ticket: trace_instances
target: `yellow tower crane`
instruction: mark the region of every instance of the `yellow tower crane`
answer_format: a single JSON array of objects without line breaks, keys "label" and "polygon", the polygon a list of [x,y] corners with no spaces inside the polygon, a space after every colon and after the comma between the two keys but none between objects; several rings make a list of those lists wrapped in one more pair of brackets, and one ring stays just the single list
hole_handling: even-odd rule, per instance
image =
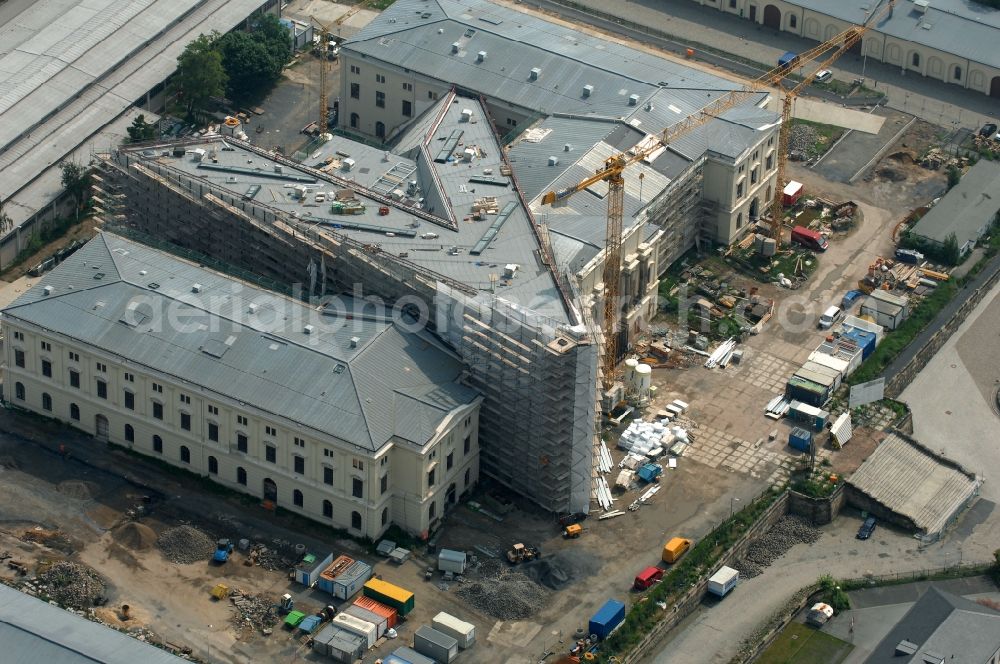
[{"label": "yellow tower crane", "polygon": [[320,38],[321,59],[320,66],[320,83],[318,133],[321,135],[328,132],[329,98],[328,84],[329,75],[328,73],[329,61],[325,50],[329,48],[329,42],[331,33],[330,29],[330,25],[323,23],[314,17],[310,19],[321,29]]},{"label": "yellow tower crane", "polygon": [[823,43],[801,54],[791,63],[781,65],[736,90],[726,93],[698,112],[659,133],[655,141],[644,140],[631,149],[608,158],[601,169],[582,181],[563,190],[546,192],[541,200],[544,205],[555,204],[601,181],[608,183],[607,234],[603,275],[604,283],[604,342],[601,365],[603,388],[610,391],[616,382],[617,371],[620,302],[621,244],[623,227],[624,191],[624,170],[632,164],[645,159],[680,137],[774,85],[784,90],[783,82],[793,68],[799,68],[824,58],[822,64],[787,91],[782,102],[782,123],[779,130],[778,178],[772,206],[771,228],[774,239],[780,246],[783,210],[781,200],[792,102],[799,91],[811,82],[820,69],[827,67],[858,42],[878,16],[892,11],[895,0],[889,0],[888,5],[878,12],[873,11],[865,25],[851,27]]}]

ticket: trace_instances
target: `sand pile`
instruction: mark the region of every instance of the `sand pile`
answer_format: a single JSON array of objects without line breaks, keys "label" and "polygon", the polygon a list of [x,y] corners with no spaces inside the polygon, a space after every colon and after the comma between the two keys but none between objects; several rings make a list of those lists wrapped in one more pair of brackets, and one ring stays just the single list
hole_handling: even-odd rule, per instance
[{"label": "sand pile", "polygon": [[128,549],[135,551],[144,551],[149,549],[157,542],[157,535],[153,530],[144,524],[133,522],[129,522],[119,527],[112,531],[112,537],[119,544]]}]

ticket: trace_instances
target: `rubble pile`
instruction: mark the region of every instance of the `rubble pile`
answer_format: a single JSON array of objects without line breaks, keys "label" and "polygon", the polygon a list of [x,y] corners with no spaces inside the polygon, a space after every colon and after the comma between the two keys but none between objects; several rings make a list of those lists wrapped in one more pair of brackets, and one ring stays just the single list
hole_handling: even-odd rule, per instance
[{"label": "rubble pile", "polygon": [[215,541],[208,535],[196,528],[187,525],[183,525],[166,530],[162,533],[157,541],[157,545],[162,551],[165,557],[178,564],[187,564],[205,560],[215,551]]},{"label": "rubble pile", "polygon": [[524,574],[513,570],[500,561],[487,559],[480,564],[477,573],[478,578],[472,582],[468,581],[457,591],[457,595],[481,612],[501,620],[524,620],[534,615],[544,606],[548,599],[548,592]]},{"label": "rubble pile", "polygon": [[747,551],[741,560],[732,565],[739,571],[742,578],[751,578],[758,575],[775,560],[786,552],[794,545],[800,543],[812,543],[818,540],[820,532],[801,517],[795,516],[785,516],[777,522],[762,536],[750,542]]},{"label": "rubble pile", "polygon": [[279,622],[274,603],[260,595],[246,594],[239,589],[235,589],[229,598],[236,610],[231,621],[237,630],[262,630],[270,628]]},{"label": "rubble pile", "polygon": [[282,556],[280,552],[275,549],[270,548],[261,544],[255,544],[251,549],[250,558],[256,565],[269,571],[278,571],[287,569],[292,566],[292,561]]},{"label": "rubble pile", "polygon": [[52,565],[39,575],[34,585],[39,595],[47,596],[61,605],[77,609],[84,609],[104,602],[106,588],[104,582],[96,572],[88,567],[68,561],[62,561]]},{"label": "rubble pile", "polygon": [[817,130],[810,125],[796,124],[791,129],[789,133],[788,154],[789,158],[796,161],[806,161],[809,157],[809,151],[815,144],[819,138]]}]

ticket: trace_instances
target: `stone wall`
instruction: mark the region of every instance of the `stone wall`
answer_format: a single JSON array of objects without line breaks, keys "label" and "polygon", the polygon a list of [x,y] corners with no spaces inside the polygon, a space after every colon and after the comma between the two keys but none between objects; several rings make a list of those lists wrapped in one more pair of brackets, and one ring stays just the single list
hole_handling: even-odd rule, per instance
[{"label": "stone wall", "polygon": [[828,498],[814,498],[790,489],[788,503],[788,513],[798,515],[808,520],[815,526],[828,524],[837,516],[846,501],[845,484],[840,484]]}]

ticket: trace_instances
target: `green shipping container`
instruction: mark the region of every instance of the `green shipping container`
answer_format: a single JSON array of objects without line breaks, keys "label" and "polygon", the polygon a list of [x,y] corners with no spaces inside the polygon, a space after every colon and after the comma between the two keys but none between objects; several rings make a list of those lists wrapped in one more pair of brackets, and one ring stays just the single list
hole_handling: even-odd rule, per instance
[{"label": "green shipping container", "polygon": [[397,586],[378,579],[371,579],[363,586],[363,595],[379,602],[395,608],[399,616],[404,616],[414,609],[415,602],[413,593]]}]

